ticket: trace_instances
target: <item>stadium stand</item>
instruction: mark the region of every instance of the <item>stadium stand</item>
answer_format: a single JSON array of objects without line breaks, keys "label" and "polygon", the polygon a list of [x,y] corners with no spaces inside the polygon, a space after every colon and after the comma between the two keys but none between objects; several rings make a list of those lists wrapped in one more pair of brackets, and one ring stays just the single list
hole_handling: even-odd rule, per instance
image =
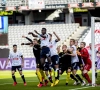
[{"label": "stadium stand", "polygon": [[[12,49],[12,45],[15,44],[17,44],[19,48],[19,51],[20,49],[23,53],[24,51],[24,56],[27,57],[32,57],[33,55],[31,48],[28,46],[21,46],[21,43],[25,42],[29,42],[27,40],[22,38],[22,34],[23,35],[30,37],[32,39],[34,38],[32,36],[28,36],[28,32],[33,32],[34,30],[38,30],[40,32],[43,27],[47,28],[48,33],[52,33],[54,31],[59,35],[61,39],[60,43],[57,44],[60,45],[68,38],[75,32],[76,32],[79,27],[79,24],[78,23],[74,23],[72,24],[44,24],[40,25],[42,24],[38,25],[26,25],[22,26],[24,25],[20,26],[9,26],[8,39],[9,43],[8,41],[9,45],[9,48]],[[55,39],[55,37],[52,38]]]},{"label": "stadium stand", "polygon": [[45,4],[47,5],[54,4],[63,4],[76,3],[82,3],[84,1],[82,0],[45,0]]}]

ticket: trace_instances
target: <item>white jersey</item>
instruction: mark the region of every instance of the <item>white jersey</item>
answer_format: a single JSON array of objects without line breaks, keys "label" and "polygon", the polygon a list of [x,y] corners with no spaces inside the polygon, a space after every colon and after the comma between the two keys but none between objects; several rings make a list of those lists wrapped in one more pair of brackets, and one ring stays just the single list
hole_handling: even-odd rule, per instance
[{"label": "white jersey", "polygon": [[43,35],[47,37],[45,38],[44,38],[39,35],[38,34],[38,38],[40,38],[41,42],[41,47],[45,46],[49,47],[49,45],[50,35],[48,34]]},{"label": "white jersey", "polygon": [[53,41],[49,42],[49,46],[51,54],[51,56],[56,55],[57,55],[57,41],[55,40],[51,40]]},{"label": "white jersey", "polygon": [[12,66],[20,66],[21,64],[21,59],[22,53],[17,51],[15,54],[15,52],[11,52],[9,55],[8,59],[12,60]]},{"label": "white jersey", "polygon": [[73,48],[73,52],[71,52],[77,56],[71,56],[71,62],[72,64],[76,62],[80,62],[79,61],[77,54],[77,49],[75,45],[73,45],[69,48]]},{"label": "white jersey", "polygon": [[[90,58],[91,61],[92,59],[92,50],[90,48],[88,51]],[[95,61],[97,61],[97,50],[95,48]]]}]

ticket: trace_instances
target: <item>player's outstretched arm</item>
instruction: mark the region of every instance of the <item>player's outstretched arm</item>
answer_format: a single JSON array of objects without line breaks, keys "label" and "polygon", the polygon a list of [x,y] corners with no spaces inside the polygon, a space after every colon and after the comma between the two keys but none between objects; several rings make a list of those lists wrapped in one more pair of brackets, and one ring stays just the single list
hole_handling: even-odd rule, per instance
[{"label": "player's outstretched arm", "polygon": [[28,34],[33,36],[34,37],[38,37],[38,36],[31,32],[28,33]]},{"label": "player's outstretched arm", "polygon": [[34,43],[21,43],[21,45],[29,45]]},{"label": "player's outstretched arm", "polygon": [[22,36],[22,38],[25,38],[32,43],[32,40],[29,38],[25,36]]},{"label": "player's outstretched arm", "polygon": [[56,37],[57,39],[55,40],[60,41],[60,39],[58,35],[54,32],[53,33]]},{"label": "player's outstretched arm", "polygon": [[[67,55],[76,56],[78,54],[76,53],[68,54],[67,52]],[[69,49],[67,49],[71,52],[75,51],[74,50],[74,48],[72,47]]]}]

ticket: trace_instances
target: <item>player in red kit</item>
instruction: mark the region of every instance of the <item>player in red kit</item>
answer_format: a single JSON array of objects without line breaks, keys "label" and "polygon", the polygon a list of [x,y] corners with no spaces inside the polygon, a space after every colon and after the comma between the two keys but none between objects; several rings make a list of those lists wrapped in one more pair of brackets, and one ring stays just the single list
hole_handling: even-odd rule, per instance
[{"label": "player in red kit", "polygon": [[88,50],[85,48],[86,44],[85,42],[81,42],[80,47],[82,48],[80,54],[81,58],[82,57],[84,64],[83,68],[82,69],[82,74],[83,76],[88,82],[87,86],[90,86],[92,82],[88,74],[88,72],[91,68],[92,67],[92,63],[89,56]]}]

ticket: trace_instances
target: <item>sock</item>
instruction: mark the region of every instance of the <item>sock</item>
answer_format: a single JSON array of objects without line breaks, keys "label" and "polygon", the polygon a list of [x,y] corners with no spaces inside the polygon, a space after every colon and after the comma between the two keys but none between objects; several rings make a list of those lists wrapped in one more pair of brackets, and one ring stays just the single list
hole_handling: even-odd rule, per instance
[{"label": "sock", "polygon": [[49,74],[48,77],[48,78],[51,83],[53,83],[52,78],[52,76],[51,78]]},{"label": "sock", "polygon": [[55,79],[58,79],[59,81],[59,71],[58,67],[55,71]]},{"label": "sock", "polygon": [[79,75],[77,74],[75,75],[80,82],[83,83],[83,81]]},{"label": "sock", "polygon": [[70,74],[70,77],[77,82],[79,81],[74,77],[74,75],[73,74]]},{"label": "sock", "polygon": [[24,83],[26,82],[25,79],[24,75],[21,75],[22,79]]},{"label": "sock", "polygon": [[97,79],[97,73],[96,71],[95,76]]},{"label": "sock", "polygon": [[40,82],[42,82],[42,76],[40,72],[41,71],[37,71],[37,76]]},{"label": "sock", "polygon": [[45,72],[42,70],[40,70],[40,72],[42,76],[44,79],[44,80],[48,80],[46,78]]},{"label": "sock", "polygon": [[69,81],[70,77],[70,73],[67,73],[66,82],[67,84]]},{"label": "sock", "polygon": [[85,72],[84,77],[88,82],[88,83],[92,83],[92,82],[88,74],[86,73]]},{"label": "sock", "polygon": [[12,75],[12,77],[14,81],[15,82],[16,82],[16,78],[15,75]]}]

